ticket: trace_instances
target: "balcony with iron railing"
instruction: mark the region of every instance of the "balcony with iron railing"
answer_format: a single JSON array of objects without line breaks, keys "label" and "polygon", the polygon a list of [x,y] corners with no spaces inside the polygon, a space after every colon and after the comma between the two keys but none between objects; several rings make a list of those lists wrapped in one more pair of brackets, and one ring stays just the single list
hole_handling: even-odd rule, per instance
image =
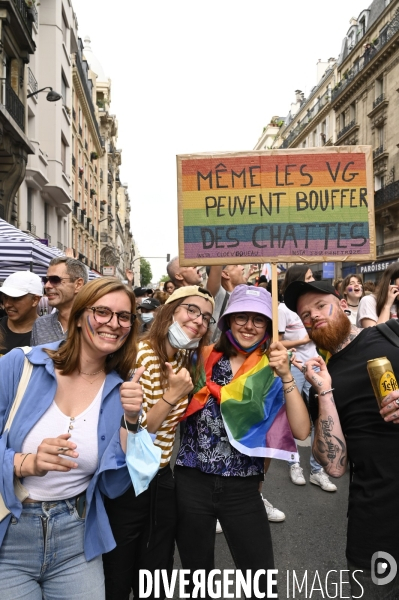
[{"label": "balcony with iron railing", "polygon": [[0,78],[0,88],[1,90],[0,101],[5,107],[22,131],[25,131],[25,109],[24,105],[21,101],[18,96],[13,89],[10,84],[5,78]]},{"label": "balcony with iron railing", "polygon": [[373,103],[373,109],[375,108],[384,101],[385,97],[385,95],[383,92]]},{"label": "balcony with iron railing", "polygon": [[27,230],[31,232],[32,234],[36,234],[36,225],[31,222],[27,222]]},{"label": "balcony with iron railing", "polygon": [[51,235],[45,232],[44,233],[44,239],[47,239],[50,244],[51,242]]},{"label": "balcony with iron railing", "polygon": [[61,243],[62,242],[57,242],[57,245],[58,249],[64,252],[66,251],[66,246]]},{"label": "balcony with iron railing", "polygon": [[344,136],[347,133],[355,126],[356,122],[356,121],[354,118],[353,120],[341,129],[337,135],[337,140],[338,140]]},{"label": "balcony with iron railing", "polygon": [[384,147],[382,143],[378,148],[373,151],[373,158],[374,160],[378,158],[384,151]]},{"label": "balcony with iron railing", "polygon": [[379,258],[385,255],[395,253],[395,254],[399,253],[399,239],[397,240],[396,240],[379,245],[376,246],[377,256]]},{"label": "balcony with iron railing", "polygon": [[74,155],[72,153],[72,166],[75,167],[76,167],[76,159]]},{"label": "balcony with iron railing", "polygon": [[374,201],[375,199],[375,209],[381,208],[383,206],[390,203],[399,201],[399,181],[395,181],[390,184],[386,186],[375,192]]},{"label": "balcony with iron railing", "polygon": [[309,108],[303,118],[299,121],[297,123],[295,127],[289,134],[282,144],[281,148],[288,148],[292,143],[300,134],[311,122],[314,118],[324,107],[330,103],[331,99],[331,94],[329,89],[325,91],[325,92],[314,105],[312,108]]},{"label": "balcony with iron railing", "polygon": [[399,31],[399,16],[395,14],[395,16],[385,29],[380,34],[376,39],[370,51],[366,52],[354,63],[352,67],[345,72],[345,76],[335,87],[332,91],[332,101],[335,101],[361,72],[367,67],[387,44]]},{"label": "balcony with iron railing", "polygon": [[14,6],[18,15],[17,21],[15,24],[14,36],[16,32],[18,38],[23,35],[31,53],[33,53],[35,49],[35,44],[32,37],[32,22],[38,23],[37,15],[37,11],[34,6],[28,7],[27,3],[23,0],[12,0],[11,2]]},{"label": "balcony with iron railing", "polygon": [[[28,72],[28,88],[30,93],[35,93],[38,89],[38,84],[36,79],[30,67],[27,68]],[[37,98],[37,93],[35,96],[36,100]]]}]

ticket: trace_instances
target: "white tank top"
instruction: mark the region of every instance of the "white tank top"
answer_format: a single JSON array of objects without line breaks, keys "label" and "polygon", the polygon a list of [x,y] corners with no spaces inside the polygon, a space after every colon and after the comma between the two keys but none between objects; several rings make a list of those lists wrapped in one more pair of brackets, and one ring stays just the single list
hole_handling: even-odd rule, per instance
[{"label": "white tank top", "polygon": [[88,486],[90,480],[97,468],[98,462],[98,422],[104,383],[103,383],[95,398],[85,411],[73,418],[69,417],[62,413],[54,401],[38,422],[34,426],[27,435],[22,445],[22,453],[36,453],[39,445],[45,438],[55,438],[64,433],[71,433],[70,440],[77,444],[76,450],[79,454],[78,458],[73,460],[78,463],[78,467],[68,472],[50,471],[43,477],[29,476],[24,478],[23,485],[29,492],[29,498],[33,500],[61,500],[71,498],[83,492]]}]

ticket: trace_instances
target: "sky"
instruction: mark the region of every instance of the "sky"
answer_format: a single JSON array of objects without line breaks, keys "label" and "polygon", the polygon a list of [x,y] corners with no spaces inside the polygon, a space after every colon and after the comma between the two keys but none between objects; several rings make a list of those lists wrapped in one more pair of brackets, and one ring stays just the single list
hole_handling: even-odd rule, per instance
[{"label": "sky", "polygon": [[298,89],[307,95],[316,83],[316,63],[339,55],[343,39],[350,26],[350,19],[369,6],[371,0],[336,0],[332,2],[317,0],[184,0],[72,0],[78,23],[78,37],[90,36],[92,49],[112,83],[111,111],[118,118],[119,132],[117,147],[122,149],[121,181],[127,185],[132,208],[131,229],[142,257],[164,257],[150,260],[154,283],[166,272],[166,255],[176,256],[178,251],[176,155],[198,152],[239,151],[252,150],[272,115],[286,116],[294,99],[294,91]]}]

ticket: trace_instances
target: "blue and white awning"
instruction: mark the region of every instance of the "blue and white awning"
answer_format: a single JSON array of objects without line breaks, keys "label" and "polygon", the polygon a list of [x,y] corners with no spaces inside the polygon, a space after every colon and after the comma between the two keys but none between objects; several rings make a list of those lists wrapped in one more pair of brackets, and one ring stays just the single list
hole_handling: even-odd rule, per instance
[{"label": "blue and white awning", "polygon": [[[45,245],[35,238],[21,231],[2,219],[0,219],[0,280],[2,281],[11,274],[17,271],[28,270],[42,276],[46,275],[48,266],[51,260],[56,257],[65,255],[62,251],[55,247]],[[95,279],[99,275],[89,270],[89,279]]]}]

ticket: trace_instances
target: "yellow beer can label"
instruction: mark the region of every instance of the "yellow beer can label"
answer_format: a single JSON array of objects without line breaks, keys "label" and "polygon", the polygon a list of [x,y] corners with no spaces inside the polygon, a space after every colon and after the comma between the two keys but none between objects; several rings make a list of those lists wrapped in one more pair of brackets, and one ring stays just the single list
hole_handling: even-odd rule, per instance
[{"label": "yellow beer can label", "polygon": [[380,377],[379,388],[381,397],[386,397],[389,393],[398,389],[398,384],[396,380],[395,376],[392,371],[387,371]]}]

